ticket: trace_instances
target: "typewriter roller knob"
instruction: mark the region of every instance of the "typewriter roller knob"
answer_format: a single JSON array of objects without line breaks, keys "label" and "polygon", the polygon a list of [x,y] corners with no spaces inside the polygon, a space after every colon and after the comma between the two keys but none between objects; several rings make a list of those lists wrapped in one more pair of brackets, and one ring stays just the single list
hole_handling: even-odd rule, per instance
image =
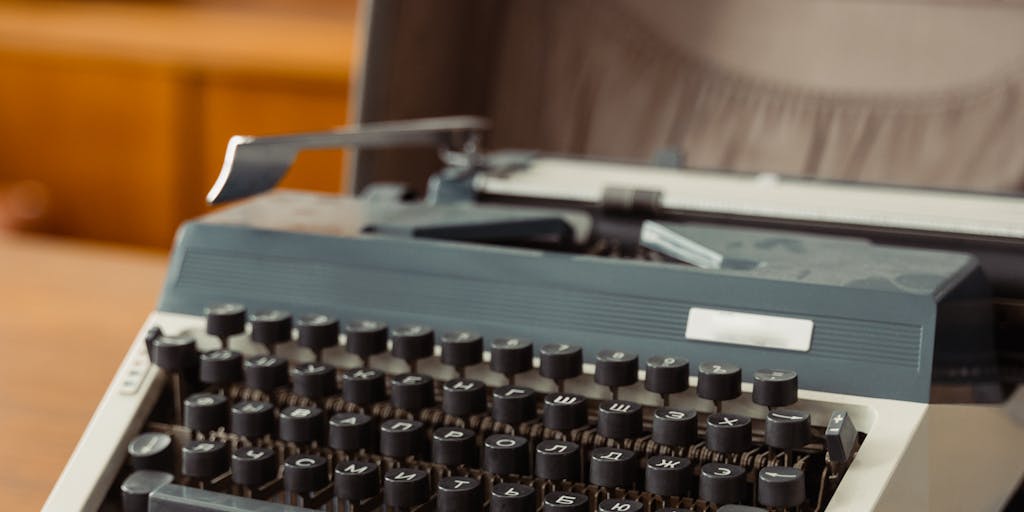
[{"label": "typewriter roller knob", "polygon": [[312,363],[300,363],[293,367],[290,372],[294,392],[301,396],[316,400],[335,394],[337,390],[337,384],[336,369],[331,365],[319,362]]},{"label": "typewriter roller knob", "polygon": [[425,471],[417,469],[399,467],[390,470],[385,473],[383,489],[383,496],[384,502],[387,506],[403,509],[409,509],[425,503],[430,499],[430,481],[429,474]]},{"label": "typewriter roller knob", "polygon": [[278,469],[277,458],[273,448],[253,446],[239,448],[231,455],[231,478],[234,483],[252,488],[260,487],[276,478]]},{"label": "typewriter roller knob", "polygon": [[369,363],[369,357],[387,351],[388,328],[386,324],[370,320],[362,320],[348,323],[344,327],[346,338],[346,350],[360,357],[366,367]]},{"label": "typewriter roller knob", "polygon": [[211,440],[194,440],[185,445],[182,450],[182,474],[203,481],[208,481],[228,471],[230,464],[230,455],[228,447],[224,442]]},{"label": "typewriter roller knob", "polygon": [[403,459],[412,455],[419,455],[425,442],[424,424],[418,420],[392,419],[382,423],[380,427],[380,454],[397,459]]},{"label": "typewriter roller knob", "polygon": [[766,417],[765,430],[765,444],[774,448],[789,450],[800,448],[811,441],[810,416],[807,412],[783,409],[777,409],[770,412]]},{"label": "typewriter roller knob", "polygon": [[459,378],[450,380],[444,383],[442,393],[443,393],[442,408],[447,414],[462,418],[466,418],[486,411],[487,402],[486,395],[486,386],[481,382],[476,380]]},{"label": "typewriter roller knob", "polygon": [[542,510],[545,512],[589,512],[589,498],[584,494],[572,492],[564,492],[558,491],[547,493],[544,497]]},{"label": "typewriter roller knob", "polygon": [[244,333],[245,329],[246,315],[246,310],[243,305],[234,303],[223,303],[209,306],[205,308],[206,324],[206,333],[221,339],[223,349],[228,347],[228,338],[232,336]]},{"label": "typewriter roller knob", "polygon": [[757,483],[758,495],[758,502],[765,506],[782,508],[799,506],[804,502],[806,495],[805,479],[803,471],[792,467],[779,466],[775,467],[766,467],[760,470]]},{"label": "typewriter roller knob", "polygon": [[510,385],[515,383],[515,375],[533,369],[533,347],[532,342],[518,338],[502,338],[494,341],[491,346],[490,355],[490,367],[493,371],[505,375]]},{"label": "typewriter roller knob", "polygon": [[679,457],[658,455],[648,458],[645,469],[645,490],[650,493],[665,497],[672,496],[684,496],[690,489],[690,482],[692,474],[691,463],[689,459],[683,457]]},{"label": "typewriter roller knob", "polygon": [[643,512],[644,508],[643,504],[639,501],[626,499],[608,499],[601,502],[598,506],[598,512]]},{"label": "typewriter roller knob", "polygon": [[370,368],[357,368],[344,371],[342,375],[342,393],[345,400],[363,407],[385,400],[387,397],[385,380],[386,376],[383,372]]},{"label": "typewriter roller knob", "polygon": [[734,399],[741,395],[741,369],[736,365],[725,363],[704,362],[698,366],[698,380],[697,393],[699,397],[714,401],[717,413],[721,411],[721,402]]},{"label": "typewriter roller knob", "polygon": [[282,440],[298,444],[309,444],[315,442],[322,442],[324,435],[324,417],[322,409],[317,407],[291,406],[281,410],[279,417],[279,435]]},{"label": "typewriter roller knob", "polygon": [[686,391],[689,387],[689,363],[685,358],[664,356],[653,356],[646,361],[644,386],[647,390],[662,396],[664,405],[668,406],[669,395]]},{"label": "typewriter roller knob", "polygon": [[737,453],[749,449],[752,441],[752,428],[750,418],[736,414],[715,413],[708,416],[706,424],[706,441],[708,449],[720,453]]},{"label": "typewriter roller knob", "polygon": [[720,505],[736,503],[742,500],[744,488],[746,483],[745,471],[741,466],[719,463],[708,463],[701,467],[699,486],[699,497],[709,502]]},{"label": "typewriter roller knob", "polygon": [[609,387],[612,393],[613,400],[617,400],[619,388],[631,385],[638,381],[638,355],[621,351],[604,350],[598,353],[596,358],[594,379],[597,384]]},{"label": "typewriter roller knob", "polygon": [[474,478],[459,476],[453,476],[443,479],[438,483],[436,501],[436,512],[469,512],[482,510],[483,505],[483,491],[480,481]]},{"label": "typewriter roller knob", "polygon": [[280,310],[270,310],[250,314],[249,318],[252,341],[264,345],[269,353],[273,353],[274,346],[291,340],[292,334],[292,317],[288,312]]},{"label": "typewriter roller knob", "polygon": [[242,359],[241,354],[234,351],[221,349],[204,353],[199,356],[199,380],[204,383],[223,386],[243,380]]},{"label": "typewriter roller knob", "polygon": [[319,361],[323,349],[338,345],[338,341],[340,329],[338,320],[330,316],[319,314],[310,314],[299,317],[296,322],[296,326],[298,334],[297,343],[301,346],[308,348],[313,351]]},{"label": "typewriter roller knob", "polygon": [[540,350],[540,375],[555,381],[560,391],[564,389],[564,380],[573,378],[581,375],[583,355],[582,347],[564,344],[551,344],[543,346]]},{"label": "typewriter roller knob", "polygon": [[272,433],[274,429],[274,407],[270,402],[254,401],[243,401],[235,403],[231,408],[230,427],[231,432],[251,440],[263,437]]},{"label": "typewriter roller knob", "polygon": [[172,374],[177,374],[196,366],[197,360],[196,342],[193,337],[186,335],[177,336],[159,335],[153,341],[151,347],[151,356],[154,364]]},{"label": "typewriter roller knob", "polygon": [[411,325],[396,328],[391,331],[392,348],[391,352],[393,356],[406,361],[409,366],[411,373],[416,373],[416,364],[418,360],[434,356],[434,332],[428,327],[420,325]]},{"label": "typewriter roller knob", "polygon": [[300,454],[289,456],[285,461],[283,468],[283,479],[284,489],[288,492],[299,494],[311,493],[328,486],[328,462],[324,457],[314,454]]},{"label": "typewriter roller knob", "polygon": [[502,434],[495,434],[485,438],[483,453],[483,466],[486,471],[500,475],[529,475],[529,441],[524,437]]},{"label": "typewriter roller knob", "polygon": [[698,418],[696,411],[690,409],[670,408],[659,408],[654,413],[652,423],[652,438],[655,442],[665,445],[677,447],[685,447],[697,442],[698,428],[697,424]]},{"label": "typewriter roller knob", "polygon": [[753,389],[752,400],[756,403],[770,408],[790,406],[797,401],[798,383],[798,377],[796,371],[788,370],[762,369],[755,372],[753,380]]},{"label": "typewriter roller knob", "polygon": [[629,488],[634,484],[639,468],[637,455],[633,451],[619,448],[600,447],[591,451],[589,481],[595,485],[611,488],[619,487],[624,488]]},{"label": "typewriter roller knob", "polygon": [[536,512],[536,493],[532,487],[527,485],[514,483],[503,483],[494,483],[491,491],[489,512]]},{"label": "typewriter roller knob", "polygon": [[492,409],[491,414],[495,421],[513,425],[532,420],[536,417],[536,394],[533,389],[511,385],[494,389],[492,393]]},{"label": "typewriter roller knob", "polygon": [[433,463],[453,467],[464,465],[474,465],[477,459],[477,447],[475,439],[476,434],[473,430],[457,427],[441,427],[433,431],[431,442]]},{"label": "typewriter roller knob", "polygon": [[581,454],[579,445],[573,442],[567,441],[546,440],[536,444],[534,470],[537,477],[558,482],[562,480],[575,481],[579,480],[581,472]]},{"label": "typewriter roller knob", "polygon": [[444,333],[441,338],[441,363],[456,368],[461,378],[465,376],[465,368],[478,364],[482,361],[483,347],[482,337],[478,334],[466,331]]},{"label": "typewriter roller knob", "polygon": [[254,356],[245,360],[243,364],[243,370],[246,386],[251,388],[269,392],[276,388],[288,384],[288,360],[272,356]]},{"label": "typewriter roller knob", "polygon": [[186,398],[184,402],[184,425],[195,432],[207,433],[217,430],[228,425],[229,409],[227,401],[223,395],[207,393],[196,393]]},{"label": "typewriter roller knob", "polygon": [[328,445],[334,449],[352,453],[375,446],[377,442],[377,428],[373,417],[364,414],[343,412],[334,414],[329,420],[328,435]]},{"label": "typewriter roller knob", "polygon": [[424,408],[431,407],[435,401],[433,378],[425,375],[411,374],[401,374],[392,378],[391,385],[391,402],[395,407],[412,412],[417,412]]},{"label": "typewriter roller knob", "polygon": [[380,469],[377,463],[369,461],[342,461],[336,467],[334,473],[334,483],[335,495],[340,499],[352,503],[356,503],[376,496],[380,489]]},{"label": "typewriter roller knob", "polygon": [[610,439],[622,439],[640,436],[643,432],[643,409],[641,405],[634,402],[618,400],[603,401],[599,406],[597,428],[599,434]]},{"label": "typewriter roller knob", "polygon": [[129,443],[127,449],[131,467],[136,470],[150,470],[174,472],[174,455],[173,440],[169,434],[154,432],[147,432],[138,435]]},{"label": "typewriter roller knob", "polygon": [[551,393],[545,397],[543,411],[543,425],[550,429],[565,432],[587,425],[587,406],[586,401],[582,396],[569,393]]}]

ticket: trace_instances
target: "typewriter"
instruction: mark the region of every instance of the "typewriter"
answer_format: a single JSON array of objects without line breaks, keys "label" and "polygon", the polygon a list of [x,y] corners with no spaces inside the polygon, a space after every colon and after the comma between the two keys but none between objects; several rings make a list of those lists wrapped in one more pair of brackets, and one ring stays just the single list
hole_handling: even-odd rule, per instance
[{"label": "typewriter", "polygon": [[[353,129],[291,136],[233,138],[209,202],[244,200],[185,224],[179,230],[160,304],[141,328],[44,509],[144,512],[251,511],[714,511],[998,510],[1013,507],[1024,470],[1024,395],[1019,391],[1024,202],[1006,197],[693,171],[518,152],[479,152],[480,118],[456,117],[361,125]],[[370,183],[357,198],[300,191],[271,191],[301,149],[311,147],[437,145],[443,164],[419,199],[397,184]]]}]

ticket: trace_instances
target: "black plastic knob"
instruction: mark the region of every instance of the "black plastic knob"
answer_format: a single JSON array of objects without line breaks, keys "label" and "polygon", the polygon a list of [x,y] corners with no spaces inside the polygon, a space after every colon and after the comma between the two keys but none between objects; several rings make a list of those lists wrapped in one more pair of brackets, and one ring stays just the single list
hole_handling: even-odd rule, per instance
[{"label": "black plastic knob", "polygon": [[228,425],[229,409],[227,400],[223,395],[207,393],[195,393],[184,400],[183,422],[186,427],[196,432],[207,433]]},{"label": "black plastic knob", "polygon": [[391,331],[392,348],[391,353],[396,357],[409,362],[431,357],[434,350],[434,332],[428,327],[420,325],[411,325],[396,328]]},{"label": "black plastic knob", "polygon": [[477,460],[477,448],[474,431],[469,429],[456,427],[442,427],[434,430],[431,437],[432,457],[434,463],[453,467],[463,465],[474,465]]},{"label": "black plastic knob", "polygon": [[430,376],[415,374],[401,374],[392,378],[391,385],[391,403],[396,407],[407,411],[416,412],[424,408],[433,406],[435,402],[434,381]]},{"label": "black plastic knob", "polygon": [[288,457],[285,461],[283,467],[283,482],[285,491],[300,494],[311,493],[328,486],[329,470],[327,459],[317,454],[298,454]]},{"label": "black plastic knob", "polygon": [[666,356],[653,356],[646,361],[644,387],[649,391],[662,395],[667,395],[686,391],[689,387],[689,362],[685,358]]},{"label": "black plastic knob", "polygon": [[706,424],[706,444],[710,450],[720,453],[737,453],[749,449],[752,441],[752,430],[750,418],[738,414],[718,413],[708,416]]},{"label": "black plastic knob", "polygon": [[380,427],[380,453],[386,456],[401,459],[422,453],[426,441],[424,423],[415,420],[397,419],[391,419],[382,423]]},{"label": "black plastic knob", "polygon": [[228,471],[230,464],[230,455],[228,446],[224,442],[211,440],[195,441],[188,442],[182,449],[182,474],[186,476],[201,480],[210,480]]},{"label": "black plastic knob", "polygon": [[636,482],[639,468],[638,458],[634,451],[619,448],[602,447],[591,450],[590,463],[589,482],[595,485],[612,488],[614,487],[629,488]]},{"label": "black plastic knob", "polygon": [[336,467],[334,473],[334,483],[335,495],[341,500],[352,502],[359,502],[376,496],[379,492],[381,486],[380,479],[380,469],[377,463],[369,461],[342,461]]},{"label": "black plastic knob", "polygon": [[708,463],[701,467],[699,486],[699,497],[709,502],[720,505],[725,504],[736,503],[742,500],[746,481],[745,471],[741,466],[719,463]]},{"label": "black plastic knob", "polygon": [[243,370],[246,386],[251,388],[269,392],[278,387],[288,385],[288,360],[272,356],[255,356],[245,360],[243,364]]},{"label": "black plastic knob", "polygon": [[491,414],[495,421],[513,425],[532,420],[536,417],[537,404],[536,393],[532,389],[519,386],[506,386],[495,389],[492,393],[492,407]]},{"label": "black plastic knob", "polygon": [[254,401],[241,401],[231,406],[230,427],[231,432],[250,439],[256,439],[273,433],[275,425],[274,407],[270,402]]},{"label": "black plastic knob", "polygon": [[171,373],[179,373],[187,369],[196,367],[198,361],[198,356],[196,350],[196,343],[193,337],[186,335],[177,336],[159,335],[152,341],[150,355],[154,364]]},{"label": "black plastic knob", "polygon": [[303,406],[291,406],[281,410],[279,417],[279,436],[281,440],[299,444],[308,444],[314,442],[323,442],[325,422],[322,409],[314,406],[309,407]]},{"label": "black plastic knob", "polygon": [[598,411],[597,432],[608,439],[622,439],[641,436],[643,432],[643,409],[641,405],[634,402],[618,400],[603,401],[599,406]]},{"label": "black plastic knob", "polygon": [[783,467],[765,467],[759,472],[757,485],[758,493],[758,502],[766,506],[782,508],[799,506],[805,501],[806,495],[805,477],[803,471],[795,468],[782,466]]},{"label": "black plastic knob", "polygon": [[798,376],[795,371],[789,370],[762,369],[754,372],[752,402],[768,407],[783,407],[791,405],[797,401],[798,387]]},{"label": "black plastic knob", "polygon": [[597,512],[641,512],[645,509],[641,502],[634,500],[614,498],[602,501],[598,506]]},{"label": "black plastic knob", "polygon": [[698,380],[697,393],[699,397],[709,400],[721,401],[735,399],[741,395],[741,387],[742,375],[741,370],[738,366],[727,363],[720,363],[706,362],[700,364],[698,368]]},{"label": "black plastic knob", "polygon": [[316,362],[314,363],[300,363],[293,367],[290,372],[293,390],[297,395],[316,400],[335,394],[337,390],[337,381],[336,370],[333,366],[323,363]]},{"label": "black plastic knob", "polygon": [[277,457],[273,449],[269,447],[252,446],[238,448],[231,456],[232,481],[237,484],[252,487],[259,487],[273,480],[277,475],[278,466]]},{"label": "black plastic knob", "polygon": [[342,375],[342,390],[343,398],[347,401],[362,406],[373,404],[387,399],[386,385],[385,381],[386,377],[384,373],[376,369],[364,368],[345,370]]},{"label": "black plastic knob", "polygon": [[615,388],[632,385],[638,381],[638,358],[636,354],[621,351],[605,350],[598,353],[596,357],[594,379],[597,384]]},{"label": "black plastic knob", "polygon": [[545,396],[543,411],[543,425],[550,429],[562,431],[572,430],[587,425],[587,407],[586,400],[581,396],[569,393],[553,393]]},{"label": "black plastic knob", "polygon": [[279,310],[271,310],[249,314],[249,320],[251,327],[251,336],[253,342],[265,345],[270,349],[277,344],[286,342],[291,340],[292,334],[292,318],[289,312]]},{"label": "black plastic knob", "polygon": [[128,445],[128,453],[131,467],[136,470],[149,470],[173,472],[175,458],[173,440],[169,434],[154,432],[147,432],[137,435]]},{"label": "black plastic knob", "polygon": [[536,512],[536,493],[532,487],[527,485],[514,483],[503,483],[494,483],[491,491],[489,512]]},{"label": "black plastic knob", "polygon": [[377,445],[377,426],[373,417],[364,414],[343,412],[334,414],[330,419],[328,425],[328,445],[332,448],[348,452],[356,452],[362,449],[370,449]]},{"label": "black plastic knob", "polygon": [[243,380],[242,357],[240,353],[229,350],[216,350],[199,355],[199,380],[205,384],[226,385]]},{"label": "black plastic knob", "polygon": [[573,481],[579,481],[581,472],[581,454],[579,445],[573,442],[567,441],[546,440],[536,444],[534,470],[537,477],[554,481],[568,480]]},{"label": "black plastic knob", "polygon": [[767,414],[765,425],[765,445],[784,450],[798,449],[808,444],[811,440],[810,415],[802,411],[778,409]]},{"label": "black plastic knob", "polygon": [[346,351],[367,360],[370,356],[382,353],[387,351],[388,327],[385,323],[369,320],[362,320],[345,324],[346,346]]},{"label": "black plastic knob", "polygon": [[436,504],[436,512],[472,512],[481,510],[483,506],[483,487],[478,479],[462,476],[452,476],[440,480],[437,487]]},{"label": "black plastic knob", "polygon": [[386,506],[407,509],[426,503],[429,499],[431,491],[429,474],[423,470],[407,468],[394,468],[385,473],[383,489],[383,498]]},{"label": "black plastic knob", "polygon": [[563,344],[551,344],[543,346],[540,350],[540,375],[557,381],[574,378],[582,373],[583,352],[581,347]]},{"label": "black plastic knob", "polygon": [[297,333],[297,343],[318,353],[325,349],[338,345],[339,339],[339,322],[335,317],[319,314],[307,314],[299,317],[296,322]]},{"label": "black plastic knob", "polygon": [[509,376],[531,370],[533,366],[533,346],[531,341],[517,338],[501,338],[494,341],[491,346],[490,353],[490,368],[494,371]]},{"label": "black plastic knob", "polygon": [[685,447],[697,442],[698,418],[696,411],[690,409],[670,408],[660,408],[654,411],[652,422],[652,440],[661,444],[677,447]]},{"label": "black plastic knob", "polygon": [[138,470],[129,475],[123,482],[120,487],[122,499],[122,512],[149,512],[149,498],[152,493],[162,487],[174,482],[174,475],[168,472],[153,470]]},{"label": "black plastic knob", "polygon": [[205,308],[206,324],[206,333],[224,340],[231,336],[243,333],[245,330],[246,314],[246,309],[244,305],[234,303],[215,304]]},{"label": "black plastic knob", "polygon": [[487,390],[485,385],[478,380],[466,379],[453,379],[444,383],[442,393],[442,409],[448,414],[458,417],[466,417],[486,411],[487,403]]},{"label": "black plastic knob", "polygon": [[441,337],[441,363],[458,368],[463,368],[477,364],[482,361],[483,347],[483,338],[478,334],[466,331],[444,333]]},{"label": "black plastic knob", "polygon": [[483,466],[486,471],[500,475],[526,475],[530,473],[529,460],[529,441],[524,437],[501,434],[495,434],[486,438],[484,444]]},{"label": "black plastic knob", "polygon": [[581,493],[556,491],[547,493],[544,497],[542,510],[545,512],[589,512],[589,500],[587,496]]},{"label": "black plastic knob", "polygon": [[650,493],[666,497],[671,496],[685,496],[689,491],[691,486],[692,470],[690,459],[682,457],[658,455],[647,459],[645,470],[645,490]]}]

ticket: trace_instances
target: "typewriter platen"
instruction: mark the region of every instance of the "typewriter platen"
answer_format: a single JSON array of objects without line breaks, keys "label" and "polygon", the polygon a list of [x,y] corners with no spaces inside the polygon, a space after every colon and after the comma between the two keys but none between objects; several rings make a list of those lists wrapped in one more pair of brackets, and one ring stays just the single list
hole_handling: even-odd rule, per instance
[{"label": "typewriter platen", "polygon": [[[360,199],[278,190],[183,225],[158,309],[146,321],[47,504],[46,510],[214,511],[275,510],[431,511],[920,510],[999,509],[1015,493],[1024,470],[1020,396],[1004,363],[992,314],[992,292],[975,255],[877,244],[865,239],[726,225],[744,216],[793,222],[795,215],[759,213],[738,177],[526,155],[445,152],[446,167],[433,178],[425,201],[407,201],[395,186],[372,186]],[[1012,219],[1021,206],[1008,198],[959,197],[994,215],[981,222],[942,223],[936,215],[850,218],[852,210],[804,212],[801,221],[827,229],[902,230],[941,240],[986,237],[986,254],[1009,254],[1021,246]],[[263,177],[240,188],[222,173],[220,194],[243,196],[271,188],[300,145],[284,137],[261,148],[236,139],[227,156],[256,162]],[[923,204],[943,200],[942,193],[799,183],[827,194],[906,194]],[[704,208],[677,204],[694,185],[674,183],[682,176],[705,181]],[[445,140],[431,124],[401,131],[403,144]],[[723,213],[714,207],[716,186],[735,205]],[[600,187],[562,186],[583,180],[587,167]],[[372,129],[359,131],[359,145],[377,144]],[[1013,289],[1014,281],[1001,279],[996,286]]]}]

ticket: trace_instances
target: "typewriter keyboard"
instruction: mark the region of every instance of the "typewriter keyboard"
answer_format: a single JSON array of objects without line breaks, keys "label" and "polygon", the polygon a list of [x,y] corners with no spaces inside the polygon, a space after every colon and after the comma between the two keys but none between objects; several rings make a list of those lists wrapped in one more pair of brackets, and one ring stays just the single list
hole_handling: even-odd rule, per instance
[{"label": "typewriter keyboard", "polygon": [[[640,359],[626,350],[614,348],[587,355],[596,362],[584,365],[584,350],[575,345],[538,343],[516,338],[486,340],[471,332],[438,333],[421,325],[391,327],[373,319],[342,323],[326,314],[294,317],[283,311],[248,313],[242,305],[226,304],[208,308],[205,332],[164,333],[156,326],[146,336],[151,361],[168,375],[166,389],[140,433],[126,447],[128,455],[114,499],[127,511],[451,511],[568,512],[824,510],[863,438],[844,411],[835,411],[825,424],[817,425],[797,406],[798,374],[787,369],[743,369],[724,361],[689,362],[682,353]],[[753,417],[730,411],[730,401],[740,397],[743,378],[753,383],[751,399],[763,412]],[[693,393],[709,405],[703,411],[672,405],[674,397]],[[200,352],[196,338],[217,339],[220,348]],[[592,378],[587,394],[566,384]],[[631,400],[638,392],[649,395],[645,403]],[[326,361],[351,361],[336,367]]]}]

